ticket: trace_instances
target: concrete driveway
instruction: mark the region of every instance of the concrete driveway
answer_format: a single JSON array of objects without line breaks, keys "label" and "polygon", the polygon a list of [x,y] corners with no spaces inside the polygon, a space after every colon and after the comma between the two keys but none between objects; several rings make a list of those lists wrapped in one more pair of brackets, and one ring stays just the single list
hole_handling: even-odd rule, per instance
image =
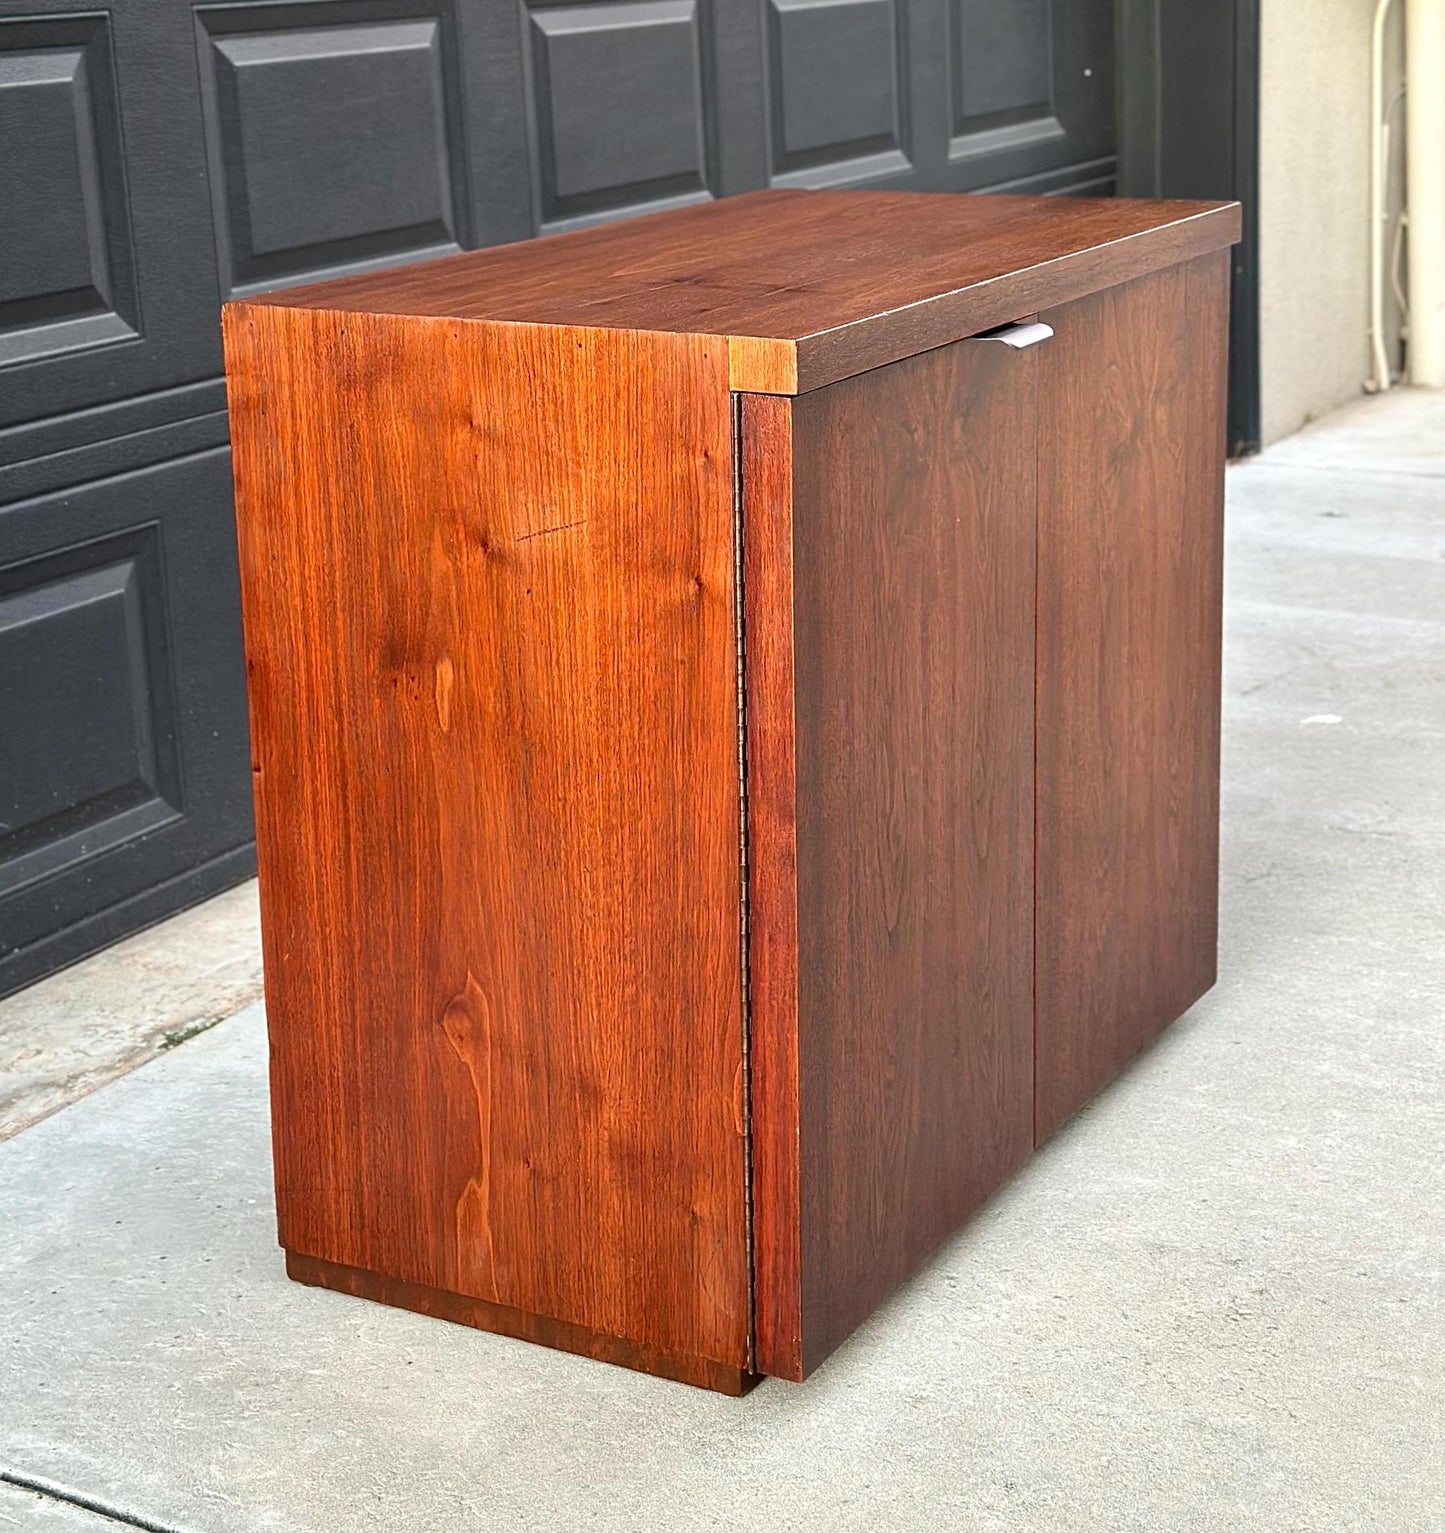
[{"label": "concrete driveway", "polygon": [[1445,397],[1406,392],[1353,407],[1230,473],[1222,971],[1220,986],[1055,1141],[804,1387],[768,1381],[741,1402],[286,1282],[273,1237],[262,1012],[255,1004],[0,1144],[0,1529],[441,1533],[451,1529],[1236,1530],[1445,1530]]}]

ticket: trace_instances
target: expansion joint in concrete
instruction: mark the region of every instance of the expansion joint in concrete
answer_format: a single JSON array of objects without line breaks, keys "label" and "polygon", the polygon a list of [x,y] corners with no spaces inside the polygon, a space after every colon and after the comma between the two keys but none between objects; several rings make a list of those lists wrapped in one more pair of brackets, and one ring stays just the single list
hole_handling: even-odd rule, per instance
[{"label": "expansion joint in concrete", "polygon": [[41,1476],[30,1475],[8,1468],[0,1468],[0,1484],[7,1484],[49,1499],[76,1507],[123,1528],[137,1529],[147,1533],[186,1533],[173,1524],[160,1522],[113,1506],[102,1500],[57,1484]]}]

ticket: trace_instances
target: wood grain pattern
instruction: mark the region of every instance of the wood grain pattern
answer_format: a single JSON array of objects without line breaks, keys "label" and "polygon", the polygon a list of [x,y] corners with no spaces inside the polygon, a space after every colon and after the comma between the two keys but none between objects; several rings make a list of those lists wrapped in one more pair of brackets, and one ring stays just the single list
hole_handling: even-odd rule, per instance
[{"label": "wood grain pattern", "polygon": [[[1033,1094],[1031,977],[1035,356],[988,343],[964,342],[806,396],[745,409],[744,480],[748,673],[750,853],[754,893],[752,994],[755,1247],[759,1369],[793,1379],[804,1377],[1031,1151]],[[792,567],[792,687],[787,672],[785,564]],[[791,767],[795,775],[793,840],[786,833]],[[787,472],[783,410],[791,417],[791,476]],[[795,760],[788,761],[787,715],[795,719]],[[795,857],[796,911],[787,908]],[[796,918],[796,956],[785,951]]]},{"label": "wood grain pattern", "polygon": [[290,1252],[286,1256],[287,1275],[296,1281],[387,1304],[475,1328],[563,1350],[733,1396],[746,1394],[762,1376],[704,1358],[666,1353],[642,1343],[461,1295]]},{"label": "wood grain pattern", "polygon": [[1044,314],[1057,334],[1041,351],[1037,827],[1037,1138],[1044,1139],[1214,982],[1216,963],[1222,531],[1228,255],[1222,251]]},{"label": "wood grain pattern", "polygon": [[725,346],[705,338],[482,324],[239,304],[226,321],[254,749],[281,1242],[293,1253],[640,1344],[652,1353],[746,1369],[749,1343],[739,911],[739,804],[731,419]]},{"label": "wood grain pattern", "polygon": [[725,339],[733,390],[794,395],[1236,241],[1241,231],[1238,204],[776,189],[529,242],[288,290],[265,301],[295,307],[620,330],[690,333]]}]

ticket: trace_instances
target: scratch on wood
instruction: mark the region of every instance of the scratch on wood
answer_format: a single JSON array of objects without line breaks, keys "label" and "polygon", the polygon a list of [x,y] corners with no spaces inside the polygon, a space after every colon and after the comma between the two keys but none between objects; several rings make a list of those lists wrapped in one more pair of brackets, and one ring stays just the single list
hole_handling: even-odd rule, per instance
[{"label": "scratch on wood", "polygon": [[578,520],[557,526],[539,529],[519,536],[514,541],[518,543],[541,536],[577,528],[585,525],[587,519],[583,518]]}]

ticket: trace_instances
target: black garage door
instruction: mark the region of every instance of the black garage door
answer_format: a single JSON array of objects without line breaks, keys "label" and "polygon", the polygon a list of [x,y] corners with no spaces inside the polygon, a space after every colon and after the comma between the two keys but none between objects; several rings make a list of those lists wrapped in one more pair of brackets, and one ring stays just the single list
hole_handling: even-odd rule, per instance
[{"label": "black garage door", "polygon": [[173,0],[119,0],[108,10],[54,0],[0,0],[0,994],[244,876],[252,869],[248,761],[217,307],[225,297],[774,184],[1111,193],[1115,171],[1110,0],[313,0],[188,6]]}]

